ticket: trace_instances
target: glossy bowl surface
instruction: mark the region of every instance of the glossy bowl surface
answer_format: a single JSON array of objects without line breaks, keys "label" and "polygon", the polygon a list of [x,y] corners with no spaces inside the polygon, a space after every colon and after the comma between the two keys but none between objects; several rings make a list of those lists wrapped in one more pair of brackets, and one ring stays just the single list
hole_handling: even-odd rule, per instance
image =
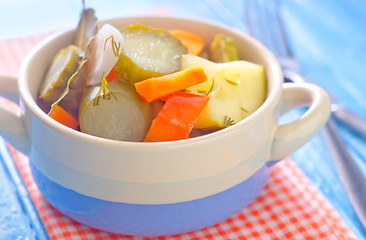
[{"label": "glossy bowl surface", "polygon": [[[169,17],[146,16],[114,19],[105,21],[119,28],[136,22],[153,27],[169,29],[178,28],[199,34],[207,43],[211,42],[216,34],[223,33],[233,38],[237,45],[240,59],[264,65],[267,82],[267,94],[265,102],[251,115],[232,126],[210,134],[185,140],[167,142],[143,143],[116,141],[100,138],[82,133],[66,127],[49,118],[39,107],[36,102],[40,84],[54,55],[62,48],[71,43],[74,35],[74,30],[58,33],[46,39],[31,51],[22,65],[18,83],[24,111],[19,116],[8,116],[19,120],[13,127],[23,134],[13,136],[24,153],[29,155],[33,176],[39,188],[47,200],[57,209],[73,219],[89,226],[111,232],[134,235],[153,236],[181,233],[196,230],[222,221],[239,211],[255,199],[265,184],[270,172],[270,163],[288,155],[311,138],[324,123],[329,114],[329,100],[321,89],[312,85],[284,85],[281,69],[276,59],[265,47],[247,35],[226,26],[200,20]],[[277,119],[281,109],[289,109],[305,103],[313,104],[301,119],[285,125],[277,125]]]}]

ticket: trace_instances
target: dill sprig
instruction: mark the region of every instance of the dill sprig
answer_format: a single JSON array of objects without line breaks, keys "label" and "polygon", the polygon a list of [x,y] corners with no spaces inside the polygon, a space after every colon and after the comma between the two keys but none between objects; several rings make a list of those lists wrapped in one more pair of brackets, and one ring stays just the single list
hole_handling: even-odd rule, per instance
[{"label": "dill sprig", "polygon": [[225,116],[224,119],[224,126],[226,127],[234,125],[235,123],[233,119],[230,118],[232,117]]},{"label": "dill sprig", "polygon": [[105,41],[104,47],[104,51],[105,51],[107,43],[108,40],[111,39],[111,43],[113,52],[116,57],[118,57],[120,54],[120,50],[121,44],[119,41],[117,45],[117,43],[114,39],[114,36],[112,35],[108,37]]},{"label": "dill sprig", "polygon": [[101,96],[102,94],[103,99],[111,100],[110,99],[112,95],[116,100],[117,100],[116,96],[115,96],[110,87],[106,79],[106,76],[104,71],[103,74],[101,84],[101,86],[99,90],[94,99],[94,103],[93,104],[94,106],[99,105],[99,99]]},{"label": "dill sprig", "polygon": [[224,80],[228,83],[232,85],[236,85],[237,87],[238,83],[237,82],[224,78]]},{"label": "dill sprig", "polygon": [[247,113],[250,112],[242,107],[240,109],[245,112]]},{"label": "dill sprig", "polygon": [[203,90],[197,90],[197,91],[200,95],[204,95],[207,96],[212,92],[214,85],[214,77],[212,80],[212,83],[210,88],[207,92]]},{"label": "dill sprig", "polygon": [[211,87],[207,93],[208,96],[212,91],[215,83],[215,79],[213,77],[212,82],[212,83]]}]

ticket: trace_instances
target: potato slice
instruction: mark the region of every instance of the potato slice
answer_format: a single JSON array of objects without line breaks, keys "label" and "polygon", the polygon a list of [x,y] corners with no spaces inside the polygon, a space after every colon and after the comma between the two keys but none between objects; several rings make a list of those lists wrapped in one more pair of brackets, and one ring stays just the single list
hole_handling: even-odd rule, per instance
[{"label": "potato slice", "polygon": [[69,45],[58,52],[54,58],[50,67],[44,79],[40,88],[40,98],[45,100],[49,104],[51,104],[57,100],[64,91],[67,85],[69,78],[74,74],[78,67],[80,63],[82,51],[77,47],[73,45]]},{"label": "potato slice", "polygon": [[144,104],[137,94],[133,86],[129,83],[116,79],[109,83],[112,93],[111,95],[101,95],[98,100],[95,98],[101,86],[93,86],[86,89],[83,95],[80,106],[79,115],[80,128],[82,132],[96,136],[115,140],[126,141],[131,141],[135,142],[144,140],[146,134],[151,122],[151,112],[150,105]]},{"label": "potato slice", "polygon": [[182,69],[186,69],[201,66],[207,75],[207,81],[188,88],[187,87],[186,91],[197,94],[208,95],[210,99],[204,110],[193,128],[206,129],[223,128],[235,124],[253,113],[264,101],[266,94],[266,80],[264,68],[263,66],[241,60],[224,63],[215,63],[200,57],[185,54],[182,58]]},{"label": "potato slice", "polygon": [[116,74],[123,76],[127,80],[133,83],[152,77],[156,77],[171,73],[179,70],[181,65],[180,60],[181,56],[187,52],[187,48],[175,37],[169,34],[166,30],[160,29],[155,29],[139,24],[133,24],[122,29],[121,32],[125,41],[119,59],[116,64],[115,69]]},{"label": "potato slice", "polygon": [[233,39],[225,35],[221,34],[217,34],[212,42],[210,46],[209,53],[209,59],[214,62],[221,63],[239,60],[237,49],[236,45]]}]

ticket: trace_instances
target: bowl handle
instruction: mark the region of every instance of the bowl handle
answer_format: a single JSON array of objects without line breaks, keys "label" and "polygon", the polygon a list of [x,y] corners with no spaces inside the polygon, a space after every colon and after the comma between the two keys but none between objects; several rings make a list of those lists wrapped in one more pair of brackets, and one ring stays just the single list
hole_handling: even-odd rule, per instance
[{"label": "bowl handle", "polygon": [[270,157],[271,161],[274,161],[282,159],[288,156],[293,152],[312,138],[321,128],[327,120],[330,114],[330,99],[327,93],[320,87],[316,85],[307,83],[284,83],[280,103],[280,115],[285,113],[292,109],[303,106],[308,105],[310,106],[304,114],[299,118],[289,123],[278,125],[275,131]]},{"label": "bowl handle", "polygon": [[19,96],[19,92],[16,78],[4,76],[0,76],[0,95],[6,98],[0,98],[0,135],[8,142],[17,149],[23,153],[27,153],[27,148],[28,144],[25,126],[25,120],[24,113],[19,106],[14,103],[18,100]]}]

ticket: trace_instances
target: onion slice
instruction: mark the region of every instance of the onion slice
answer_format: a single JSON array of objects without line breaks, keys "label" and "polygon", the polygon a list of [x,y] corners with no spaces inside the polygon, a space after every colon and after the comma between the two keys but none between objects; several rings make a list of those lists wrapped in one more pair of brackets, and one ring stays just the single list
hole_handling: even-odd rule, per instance
[{"label": "onion slice", "polygon": [[118,29],[109,24],[105,24],[91,40],[87,47],[86,56],[87,62],[86,84],[89,86],[100,84],[104,74],[106,77],[118,60],[120,52],[124,43],[124,39],[122,35]]}]

